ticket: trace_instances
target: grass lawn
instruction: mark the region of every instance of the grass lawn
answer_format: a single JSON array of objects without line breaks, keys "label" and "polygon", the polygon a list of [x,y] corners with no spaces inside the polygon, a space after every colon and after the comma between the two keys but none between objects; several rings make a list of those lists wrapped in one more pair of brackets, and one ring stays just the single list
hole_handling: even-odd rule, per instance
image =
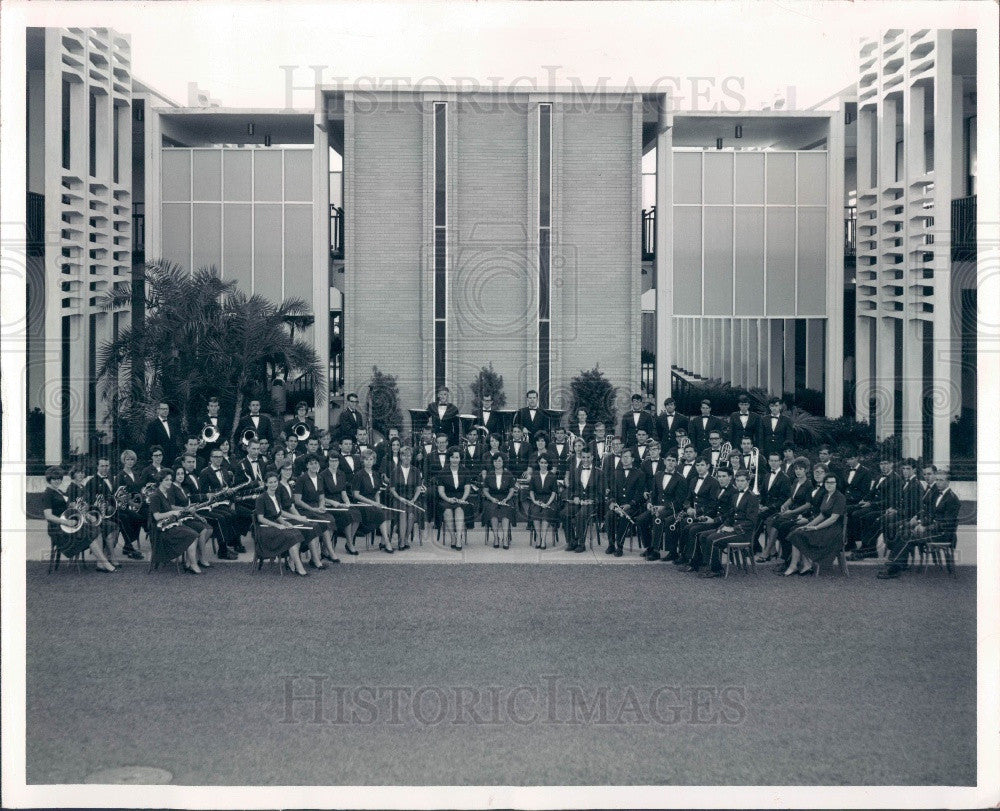
[{"label": "grass lawn", "polygon": [[[666,564],[623,566],[434,565],[343,566],[302,579],[219,564],[200,578],[132,566],[108,576],[66,568],[48,577],[42,563],[27,566],[27,782],[76,783],[102,769],[135,764],[169,770],[175,784],[644,784],[973,784],[975,780],[975,569],[961,568],[956,581],[936,573],[876,582],[873,569],[854,568],[851,577],[779,578],[769,572],[708,582]],[[297,695],[322,690],[318,724],[315,702],[286,703],[289,686]]]}]

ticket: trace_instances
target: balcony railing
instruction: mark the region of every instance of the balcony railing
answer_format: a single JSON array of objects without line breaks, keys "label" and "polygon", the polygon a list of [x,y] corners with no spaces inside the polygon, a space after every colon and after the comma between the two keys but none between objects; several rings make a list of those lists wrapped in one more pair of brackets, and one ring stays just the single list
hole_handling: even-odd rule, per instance
[{"label": "balcony railing", "polygon": [[951,227],[952,261],[975,261],[977,254],[976,244],[977,232],[976,220],[977,200],[976,195],[951,200]]},{"label": "balcony railing", "polygon": [[655,260],[656,246],[655,206],[642,210],[642,261],[651,261]]},{"label": "balcony railing", "polygon": [[343,209],[331,203],[330,208],[330,256],[334,259],[342,259],[344,256],[344,213]]},{"label": "balcony railing", "polygon": [[43,256],[45,240],[45,197],[41,194],[27,191],[26,208],[26,230],[27,252],[29,256]]},{"label": "balcony railing", "polygon": [[854,257],[856,253],[857,219],[857,206],[844,206],[844,257]]}]

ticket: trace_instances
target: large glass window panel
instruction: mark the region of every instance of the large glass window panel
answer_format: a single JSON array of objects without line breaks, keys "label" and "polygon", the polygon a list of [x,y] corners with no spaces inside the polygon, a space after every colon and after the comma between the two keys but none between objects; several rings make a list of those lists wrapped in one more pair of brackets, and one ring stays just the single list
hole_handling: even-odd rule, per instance
[{"label": "large glass window panel", "polygon": [[252,197],[252,152],[248,150],[240,150],[228,149],[223,152],[224,186],[224,199],[231,201],[250,201]]},{"label": "large glass window panel", "polygon": [[791,205],[795,203],[795,153],[772,152],[766,154],[766,178],[767,200],[768,204],[784,204]]},{"label": "large glass window panel", "polygon": [[220,268],[222,255],[221,248],[221,205],[216,203],[196,203],[193,207],[193,270],[211,267]]},{"label": "large glass window panel", "polygon": [[825,205],[827,201],[827,152],[813,153],[805,152],[799,154],[797,180],[799,205]]},{"label": "large glass window panel", "polygon": [[771,316],[792,316],[795,311],[795,209],[790,207],[769,207],[767,211],[766,236],[766,313]]},{"label": "large glass window panel", "polygon": [[282,294],[282,206],[273,204],[256,204],[254,208],[254,292],[264,296],[274,303],[280,302]]},{"label": "large glass window panel", "polygon": [[190,270],[191,254],[191,207],[189,203],[162,203],[161,239],[161,257],[165,262],[175,263],[185,270]]},{"label": "large glass window panel", "polygon": [[727,204],[733,202],[733,158],[734,152],[705,152],[704,157],[705,162],[704,173],[705,204]]},{"label": "large glass window panel", "polygon": [[191,199],[191,151],[182,149],[164,149],[161,153],[161,200],[166,201],[183,201]]},{"label": "large glass window panel", "polygon": [[280,201],[282,197],[282,150],[254,150],[254,199],[260,201]]},{"label": "large glass window panel", "polygon": [[735,208],[735,299],[734,306],[736,315],[758,317],[764,314],[764,206]]},{"label": "large glass window panel", "polygon": [[676,206],[674,210],[673,256],[674,264],[674,314],[693,315],[702,315],[702,211],[700,207]]},{"label": "large glass window panel", "polygon": [[312,201],[312,150],[293,150],[284,151],[285,169],[285,201]]},{"label": "large glass window panel", "polygon": [[226,280],[236,280],[245,292],[250,293],[252,280],[252,207],[248,204],[227,204],[223,205],[223,275]]},{"label": "large glass window panel", "polygon": [[674,164],[673,195],[675,203],[702,203],[702,187],[701,166],[702,156],[700,152],[691,152],[675,151],[674,156]]},{"label": "large glass window panel", "polygon": [[299,297],[308,303],[312,301],[312,207],[308,205],[286,205],[284,210],[285,222],[284,244],[285,260],[285,297]]},{"label": "large glass window panel", "polygon": [[802,316],[820,316],[825,314],[826,266],[826,208],[799,208],[798,216],[798,314]]},{"label": "large glass window panel", "polygon": [[221,188],[221,150],[194,150],[193,155],[193,200],[214,201],[220,200]]},{"label": "large glass window panel", "polygon": [[732,315],[733,310],[733,207],[705,207],[704,212],[704,311],[706,316]]},{"label": "large glass window panel", "polygon": [[764,202],[764,155],[760,153],[739,153],[735,154],[735,203],[760,204]]}]

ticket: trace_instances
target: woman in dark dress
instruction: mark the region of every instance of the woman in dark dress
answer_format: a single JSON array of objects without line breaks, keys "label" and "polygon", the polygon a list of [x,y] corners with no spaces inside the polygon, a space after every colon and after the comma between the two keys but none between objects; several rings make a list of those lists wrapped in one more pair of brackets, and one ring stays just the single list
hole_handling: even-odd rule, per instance
[{"label": "woman in dark dress", "polygon": [[[185,571],[194,574],[202,574],[196,555],[196,548],[199,535],[196,531],[180,522],[168,528],[154,530],[154,538],[153,563],[166,563],[183,554]],[[183,514],[182,508],[173,502],[173,473],[168,469],[160,471],[157,487],[149,497],[149,510],[153,521],[158,523],[166,519],[175,519]]]},{"label": "woman in dark dress", "polygon": [[450,532],[452,538],[451,549],[462,550],[461,538],[457,532],[457,528],[465,526],[465,510],[470,507],[471,484],[468,475],[461,467],[461,451],[456,445],[448,449],[448,458],[449,466],[439,474],[437,484],[439,509],[441,509],[445,532]]},{"label": "woman in dark dress", "polygon": [[392,480],[394,470],[400,464],[401,440],[397,437],[392,437],[389,442],[389,449],[382,460],[378,468],[380,473],[384,476],[386,480]]},{"label": "woman in dark dress", "polygon": [[843,546],[843,523],[846,506],[846,496],[838,490],[838,477],[829,472],[824,479],[825,495],[814,518],[805,526],[794,530],[789,536],[789,541],[793,546],[791,562],[785,574],[818,572],[819,567],[831,561],[841,553]]},{"label": "woman in dark dress", "polygon": [[[499,548],[501,536],[503,539],[503,548],[509,548],[509,533],[514,514],[513,506],[517,491],[515,478],[511,473],[505,470],[503,453],[498,453],[492,457],[491,471],[486,474],[482,489],[483,501],[483,522],[490,525],[493,530],[494,548]],[[491,443],[497,436],[491,435]]]},{"label": "woman in dark dress", "polygon": [[788,517],[774,523],[777,530],[778,551],[781,555],[782,560],[773,571],[782,573],[791,556],[791,545],[788,541],[789,534],[794,530],[807,524],[815,515],[824,497],[824,488],[823,484],[827,471],[824,465],[817,463],[812,468],[813,481],[806,502],[790,512]]},{"label": "woman in dark dress", "polygon": [[797,519],[809,506],[812,489],[809,484],[808,476],[810,462],[803,457],[796,459],[791,468],[793,478],[790,496],[780,507],[778,512],[767,519],[764,526],[766,541],[763,552],[756,557],[755,562],[764,563],[777,556],[777,541],[780,527],[787,533]]},{"label": "woman in dark dress", "polygon": [[547,542],[548,530],[557,526],[559,518],[556,506],[557,492],[557,477],[555,473],[549,470],[549,456],[543,452],[537,459],[538,471],[532,474],[529,485],[528,500],[528,515],[534,524],[539,535],[539,549],[547,549]]},{"label": "woman in dark dress", "polygon": [[86,487],[87,471],[81,466],[75,466],[69,470],[70,483],[67,487],[65,496],[67,501],[70,503],[80,500],[86,501]]},{"label": "woman in dark dress", "polygon": [[[211,568],[210,564],[206,560],[206,547],[212,533],[212,529],[208,522],[196,513],[184,520],[184,525],[198,532],[197,548],[197,563],[202,568]],[[174,471],[171,496],[171,502],[178,507],[188,507],[191,503],[190,498],[184,485],[187,474],[183,466],[178,466]]]},{"label": "woman in dark dress", "polygon": [[375,453],[370,449],[366,449],[361,453],[363,466],[355,475],[352,481],[353,503],[361,505],[357,507],[361,520],[359,530],[363,535],[380,529],[382,536],[379,547],[383,552],[393,553],[389,518],[378,499],[381,488],[381,474],[374,469]]},{"label": "woman in dark dress", "polygon": [[538,461],[543,456],[548,460],[550,470],[553,466],[553,457],[548,448],[548,436],[545,431],[539,430],[534,436],[535,449],[529,454],[529,468],[536,473],[539,469]]},{"label": "woman in dark dress", "polygon": [[75,534],[64,531],[63,527],[69,528],[75,524],[62,516],[68,505],[67,499],[59,489],[65,475],[64,471],[57,467],[50,467],[44,472],[47,486],[44,496],[44,516],[47,522],[48,533],[52,542],[61,554],[71,559],[87,549],[95,556],[97,570],[103,572],[113,572],[117,569],[105,556],[97,527],[85,523]]},{"label": "woman in dark dress", "polygon": [[290,513],[283,512],[278,494],[279,484],[279,474],[275,471],[271,470],[264,474],[265,492],[256,497],[254,508],[254,516],[257,522],[255,558],[262,559],[287,555],[289,568],[301,576],[307,576],[299,555],[299,549],[304,540],[302,533],[293,524]]},{"label": "woman in dark dress", "polygon": [[293,523],[301,527],[308,527],[308,529],[298,529],[304,538],[299,550],[299,557],[301,562],[317,561],[321,559],[320,539],[322,528],[328,522],[315,520],[303,515],[296,507],[294,502],[293,479],[294,468],[291,463],[286,462],[277,472],[278,476],[278,485],[276,491],[282,513]]},{"label": "woman in dark dress", "polygon": [[400,450],[400,462],[391,475],[389,492],[393,499],[393,505],[403,511],[399,516],[399,549],[404,550],[410,547],[409,540],[411,533],[419,522],[421,516],[425,514],[422,510],[423,506],[418,498],[426,492],[421,471],[412,464],[412,449],[408,446],[402,446]]},{"label": "woman in dark dress", "polygon": [[350,493],[353,483],[349,468],[341,464],[341,455],[334,453],[329,457],[327,469],[322,474],[328,506],[345,507],[328,513],[329,520],[334,528],[331,537],[328,558],[333,560],[337,534],[343,535],[345,539],[345,551],[352,556],[359,555],[354,544],[354,539],[362,520],[360,510],[355,507],[347,507],[350,503]]},{"label": "woman in dark dress", "polygon": [[226,472],[228,479],[228,474],[232,473],[234,466],[233,462],[231,445],[228,438],[222,438],[217,449],[223,453],[223,459],[220,467]]}]

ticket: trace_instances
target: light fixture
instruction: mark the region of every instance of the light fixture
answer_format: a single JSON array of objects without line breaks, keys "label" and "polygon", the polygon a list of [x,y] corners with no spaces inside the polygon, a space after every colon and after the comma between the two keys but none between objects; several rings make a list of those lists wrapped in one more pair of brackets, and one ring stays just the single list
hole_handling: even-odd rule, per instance
[{"label": "light fixture", "polygon": [[254,135],[254,125],[251,121],[247,127],[249,137]]},{"label": "light fixture", "polygon": [[846,112],[845,117],[845,125],[850,125],[853,121],[854,120],[853,116],[851,112]]},{"label": "light fixture", "polygon": [[723,147],[723,140],[721,137],[716,139],[716,149],[721,150]]},{"label": "light fixture", "polygon": [[735,138],[742,138],[743,132],[742,125],[735,125]]},{"label": "light fixture", "polygon": [[271,140],[271,136],[272,135],[268,134],[264,136],[264,143],[265,147],[270,147],[272,142]]}]

